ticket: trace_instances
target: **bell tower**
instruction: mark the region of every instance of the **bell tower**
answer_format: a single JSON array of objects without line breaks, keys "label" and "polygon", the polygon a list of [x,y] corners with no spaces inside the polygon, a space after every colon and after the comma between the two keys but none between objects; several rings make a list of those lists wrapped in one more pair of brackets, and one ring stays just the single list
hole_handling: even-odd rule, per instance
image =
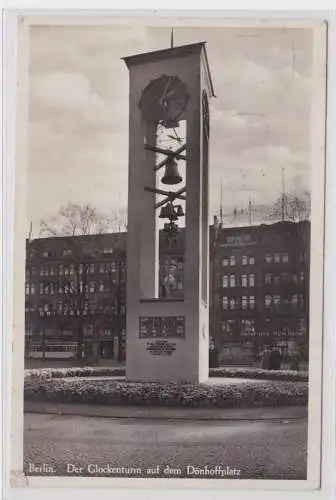
[{"label": "bell tower", "polygon": [[[209,100],[214,94],[204,41],[202,42],[123,58],[129,70],[129,175],[127,253],[127,294],[126,379],[132,381],[202,382],[208,378],[209,319],[209,292],[208,287],[209,263],[208,208]],[[183,239],[183,253],[177,264],[174,258],[174,247]],[[168,262],[161,258],[167,248],[173,257]]]}]

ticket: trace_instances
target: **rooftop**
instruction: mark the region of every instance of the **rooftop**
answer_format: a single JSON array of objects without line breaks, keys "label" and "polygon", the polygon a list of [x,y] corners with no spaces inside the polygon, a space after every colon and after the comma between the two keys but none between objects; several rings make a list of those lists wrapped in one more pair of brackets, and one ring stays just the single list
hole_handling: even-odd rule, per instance
[{"label": "rooftop", "polygon": [[124,57],[122,58],[125,62],[128,68],[133,65],[145,63],[151,61],[151,62],[162,59],[168,59],[172,58],[183,57],[198,52],[203,53],[207,73],[209,78],[210,88],[211,93],[210,97],[215,97],[215,94],[211,74],[207,55],[206,46],[206,41],[196,43],[167,48],[155,51],[146,52]]}]

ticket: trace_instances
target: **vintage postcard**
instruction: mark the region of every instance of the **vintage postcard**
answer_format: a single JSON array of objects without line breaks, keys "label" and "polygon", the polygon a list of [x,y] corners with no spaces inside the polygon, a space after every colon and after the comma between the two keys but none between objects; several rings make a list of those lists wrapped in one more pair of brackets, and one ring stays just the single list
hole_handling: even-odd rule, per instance
[{"label": "vintage postcard", "polygon": [[18,80],[15,242],[15,274],[11,476],[30,486],[132,487],[243,489],[319,489],[321,480],[321,448],[324,204],[327,32],[324,20],[299,21],[172,17],[62,16],[23,16],[18,19]]}]

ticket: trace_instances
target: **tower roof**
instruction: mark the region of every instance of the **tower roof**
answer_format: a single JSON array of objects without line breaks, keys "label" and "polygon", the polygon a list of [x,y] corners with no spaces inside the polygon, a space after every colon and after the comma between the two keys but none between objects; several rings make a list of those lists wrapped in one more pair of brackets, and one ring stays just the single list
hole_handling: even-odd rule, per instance
[{"label": "tower roof", "polygon": [[127,56],[122,58],[129,69],[132,65],[142,64],[148,62],[152,62],[163,58],[167,59],[172,58],[183,57],[194,53],[201,52],[204,56],[205,67],[209,81],[210,89],[210,96],[215,97],[214,89],[209,65],[206,48],[206,41],[201,42],[164,49]]}]

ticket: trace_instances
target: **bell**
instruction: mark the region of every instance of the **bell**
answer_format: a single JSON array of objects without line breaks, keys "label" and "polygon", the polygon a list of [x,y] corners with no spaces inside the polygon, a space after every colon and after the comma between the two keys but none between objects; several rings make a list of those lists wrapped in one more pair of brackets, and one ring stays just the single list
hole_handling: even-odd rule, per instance
[{"label": "bell", "polygon": [[165,172],[161,180],[161,182],[165,184],[172,185],[178,184],[182,182],[182,178],[179,173],[178,170],[178,165],[174,158],[169,158],[166,164],[165,168]]},{"label": "bell", "polygon": [[184,212],[182,206],[180,205],[179,204],[176,208],[176,213],[177,217],[182,217],[184,216]]},{"label": "bell", "polygon": [[164,205],[161,209],[159,216],[159,218],[167,218],[167,207],[165,206]]},{"label": "bell", "polygon": [[167,217],[171,220],[169,221],[174,221],[178,220],[178,217],[175,211],[175,208],[173,204],[171,203],[170,202],[167,206]]}]

